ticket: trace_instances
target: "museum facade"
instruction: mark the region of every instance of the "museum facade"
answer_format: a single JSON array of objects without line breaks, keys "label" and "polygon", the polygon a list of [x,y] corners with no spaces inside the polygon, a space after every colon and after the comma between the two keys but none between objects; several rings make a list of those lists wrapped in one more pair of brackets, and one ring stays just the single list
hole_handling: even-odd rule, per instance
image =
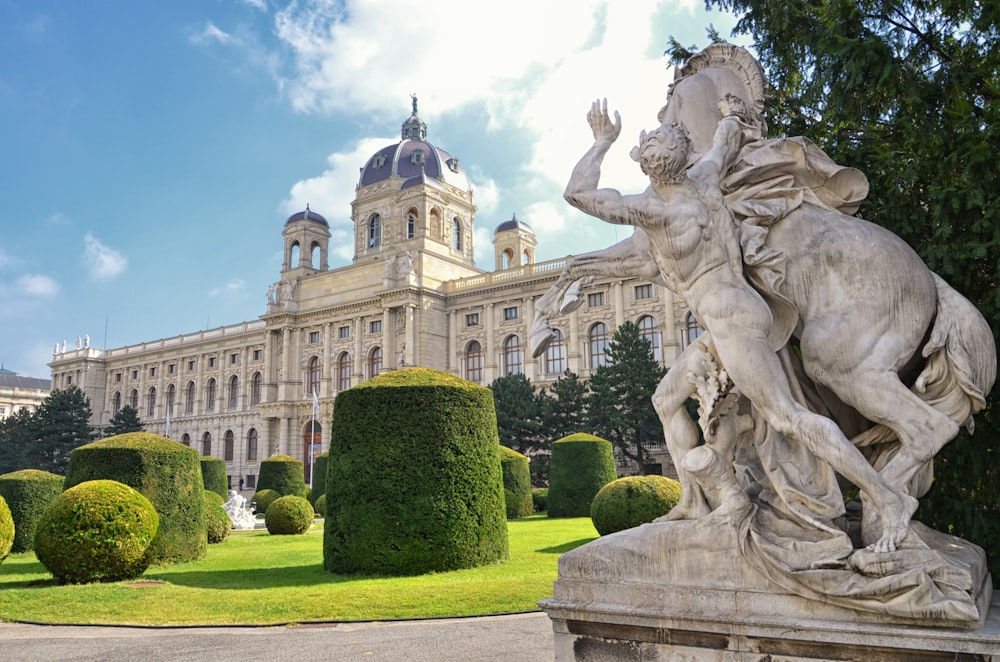
[{"label": "museum facade", "polygon": [[567,259],[535,262],[536,238],[530,226],[515,217],[497,225],[493,239],[496,269],[487,272],[473,264],[475,209],[470,183],[458,159],[427,141],[427,125],[418,117],[415,102],[412,115],[403,123],[400,141],[380,149],[363,165],[352,206],[354,257],[350,266],[328,268],[329,224],[323,216],[308,208],[289,217],[283,227],[284,256],[279,280],[268,289],[265,312],[257,320],[111,349],[96,349],[79,340],[75,348],[56,347],[51,364],[53,389],[78,384],[91,400],[94,427],[103,427],[126,403],[137,409],[147,431],[163,434],[226,461],[233,488],[242,480],[246,490],[253,491],[260,461],[280,452],[304,460],[308,478],[313,455],[327,448],[334,398],[339,392],[390,369],[415,365],[446,371],[485,386],[501,375],[520,372],[540,388],[570,370],[585,378],[607,359],[605,351],[616,326],[631,320],[652,343],[657,359],[667,367],[698,330],[689,310],[664,287],[638,279],[596,280],[586,288],[584,306],[552,321],[558,335],[543,355],[533,359],[527,346],[536,300],[556,281]]}]

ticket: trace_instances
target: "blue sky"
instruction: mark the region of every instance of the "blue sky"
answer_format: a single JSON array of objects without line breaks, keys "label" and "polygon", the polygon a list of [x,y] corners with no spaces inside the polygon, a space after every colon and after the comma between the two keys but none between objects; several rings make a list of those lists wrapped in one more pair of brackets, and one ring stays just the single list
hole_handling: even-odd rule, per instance
[{"label": "blue sky", "polygon": [[397,141],[415,91],[431,142],[459,157],[471,177],[477,207],[477,265],[492,270],[491,230],[515,213],[537,231],[539,261],[602,248],[625,232],[572,211],[560,196],[571,168],[592,141],[584,117],[592,99],[605,95],[625,120],[622,138],[606,159],[602,184],[629,191],[645,187],[639,170],[626,156],[641,128],[652,128],[672,76],[662,55],[669,34],[686,44],[704,45],[709,23],[728,37],[734,17],[704,10],[701,0],[507,0],[360,1],[174,0],[169,2],[0,0],[0,363],[23,375],[48,378],[53,345],[89,334],[93,347],[115,347],[255,319],[263,312],[267,287],[279,277],[284,219],[307,204],[331,221],[331,268],[350,264],[350,204],[361,165],[380,147]]}]

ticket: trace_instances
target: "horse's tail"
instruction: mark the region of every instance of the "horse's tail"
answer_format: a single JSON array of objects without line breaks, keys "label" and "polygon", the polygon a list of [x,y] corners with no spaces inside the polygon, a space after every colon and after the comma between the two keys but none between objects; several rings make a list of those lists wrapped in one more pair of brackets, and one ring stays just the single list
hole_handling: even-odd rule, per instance
[{"label": "horse's tail", "polygon": [[934,274],[938,298],[937,315],[928,341],[922,349],[922,354],[927,360],[913,387],[918,396],[971,432],[974,428],[973,416],[985,407],[987,394],[995,382],[997,366],[996,345],[990,328],[982,313],[938,275]]}]

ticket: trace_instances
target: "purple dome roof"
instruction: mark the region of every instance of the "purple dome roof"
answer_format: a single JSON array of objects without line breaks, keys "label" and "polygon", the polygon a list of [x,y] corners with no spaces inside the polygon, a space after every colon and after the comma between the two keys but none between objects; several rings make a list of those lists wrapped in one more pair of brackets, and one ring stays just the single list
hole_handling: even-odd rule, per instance
[{"label": "purple dome roof", "polygon": [[507,231],[519,229],[523,229],[533,233],[532,227],[516,218],[516,214],[514,214],[510,220],[503,222],[496,227],[495,234]]},{"label": "purple dome roof", "polygon": [[311,221],[322,224],[324,227],[329,227],[327,220],[320,214],[309,209],[308,204],[305,210],[291,215],[286,221],[285,225],[288,225],[294,222],[305,220]]}]

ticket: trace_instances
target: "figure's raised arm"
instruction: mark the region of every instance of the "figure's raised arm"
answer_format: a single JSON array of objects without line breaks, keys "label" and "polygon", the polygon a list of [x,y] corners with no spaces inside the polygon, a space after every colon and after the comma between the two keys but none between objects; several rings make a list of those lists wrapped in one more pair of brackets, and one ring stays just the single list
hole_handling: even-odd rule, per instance
[{"label": "figure's raised arm", "polygon": [[573,206],[587,213],[613,223],[628,223],[626,210],[622,204],[623,197],[620,192],[614,189],[599,189],[598,185],[600,178],[602,161],[608,150],[621,133],[621,119],[619,113],[615,110],[613,122],[607,111],[607,99],[594,101],[587,115],[587,121],[593,133],[595,142],[575,166],[564,193],[564,198]]}]

